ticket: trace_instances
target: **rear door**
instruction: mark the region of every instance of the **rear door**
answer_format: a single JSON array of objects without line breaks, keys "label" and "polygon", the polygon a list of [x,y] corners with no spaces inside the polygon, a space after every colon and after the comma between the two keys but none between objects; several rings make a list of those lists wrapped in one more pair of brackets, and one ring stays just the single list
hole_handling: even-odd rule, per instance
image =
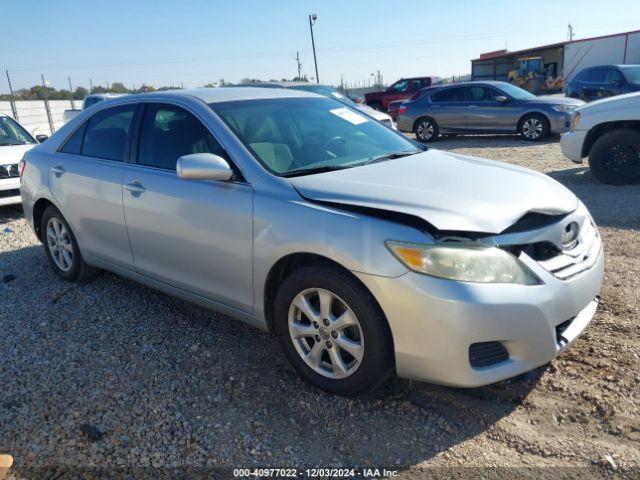
[{"label": "rear door", "polygon": [[446,131],[453,132],[461,132],[466,130],[467,126],[467,108],[465,100],[465,87],[453,87],[437,91],[430,96],[430,113],[438,124],[441,133]]},{"label": "rear door", "polygon": [[605,96],[611,96],[620,95],[623,91],[623,87],[625,83],[625,80],[621,72],[616,68],[609,68],[606,75],[605,80]]},{"label": "rear door", "polygon": [[138,108],[136,103],[102,109],[74,131],[55,155],[56,159],[49,175],[50,189],[63,214],[71,226],[82,251],[121,266],[131,268],[133,261],[126,230],[122,199],[122,182],[132,134],[134,120]]},{"label": "rear door", "polygon": [[251,313],[253,303],[252,272],[252,220],[253,188],[239,177],[233,181],[195,180],[183,180],[176,175],[176,162],[180,156],[195,153],[211,153],[228,158],[226,153],[211,133],[195,115],[184,107],[168,103],[147,103],[142,118],[138,145],[134,147],[135,163],[128,165],[124,177],[124,207],[128,234],[133,252],[135,271],[164,283]]}]

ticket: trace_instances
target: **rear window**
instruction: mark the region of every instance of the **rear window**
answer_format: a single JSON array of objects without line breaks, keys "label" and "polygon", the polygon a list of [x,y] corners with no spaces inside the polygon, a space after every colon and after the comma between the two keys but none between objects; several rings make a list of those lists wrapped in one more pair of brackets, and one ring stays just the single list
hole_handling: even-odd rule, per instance
[{"label": "rear window", "polygon": [[439,91],[431,95],[431,101],[436,103],[445,102],[461,102],[465,101],[465,92],[464,88],[459,87],[457,88],[451,88]]},{"label": "rear window", "polygon": [[91,117],[88,122],[82,148],[82,154],[87,156],[117,161],[124,161],[125,157],[125,152],[132,125],[132,121],[136,105],[123,105],[116,107],[108,108],[97,113]]},{"label": "rear window", "polygon": [[600,83],[604,83],[609,69],[603,68],[597,68],[595,69],[594,69],[589,72],[588,81],[593,82]]}]

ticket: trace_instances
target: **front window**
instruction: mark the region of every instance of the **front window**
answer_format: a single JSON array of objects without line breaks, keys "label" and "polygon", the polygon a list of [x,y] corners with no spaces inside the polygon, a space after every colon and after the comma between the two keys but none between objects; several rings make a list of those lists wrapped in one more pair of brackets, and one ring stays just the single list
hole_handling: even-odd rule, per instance
[{"label": "front window", "polygon": [[640,67],[633,67],[631,68],[624,68],[622,71],[628,83],[636,83],[640,84]]},{"label": "front window", "polygon": [[387,157],[421,152],[416,144],[356,110],[330,99],[320,98],[281,98],[215,103],[210,106],[263,165],[275,174],[288,176],[330,169],[350,168]]},{"label": "front window", "polygon": [[0,116],[0,146],[20,145],[37,143],[35,139],[21,126],[16,121],[9,117]]},{"label": "front window", "polygon": [[505,83],[501,83],[498,88],[500,90],[508,96],[514,99],[519,100],[529,100],[534,99],[537,97],[529,92],[521,88],[511,84]]},{"label": "front window", "polygon": [[390,90],[398,93],[405,92],[408,88],[409,84],[409,80],[401,80],[393,84],[390,88]]}]

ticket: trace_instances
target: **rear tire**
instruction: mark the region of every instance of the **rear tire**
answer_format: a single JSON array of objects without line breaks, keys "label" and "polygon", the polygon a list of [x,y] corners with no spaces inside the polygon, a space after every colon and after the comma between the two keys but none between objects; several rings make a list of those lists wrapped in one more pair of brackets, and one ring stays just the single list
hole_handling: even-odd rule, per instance
[{"label": "rear tire", "polygon": [[381,102],[372,102],[368,105],[372,108],[378,111],[384,112],[385,111]]},{"label": "rear tire", "polygon": [[67,221],[56,207],[49,205],[44,212],[41,221],[42,238],[47,259],[55,273],[66,281],[84,283],[96,275],[98,270],[85,262],[81,254],[75,237]]},{"label": "rear tire", "polygon": [[302,377],[315,386],[332,393],[347,396],[361,395],[374,389],[386,380],[393,372],[393,345],[390,330],[381,311],[372,295],[354,278],[335,267],[322,265],[302,268],[288,275],[280,286],[274,302],[274,330],[288,359]]},{"label": "rear tire", "polygon": [[608,132],[598,138],[592,147],[589,156],[589,166],[594,177],[603,183],[613,185],[631,184],[640,181],[640,132],[630,129],[621,129]]},{"label": "rear tire", "polygon": [[540,141],[549,135],[550,131],[549,122],[546,117],[540,114],[534,114],[526,114],[521,120],[518,126],[518,132],[526,141]]},{"label": "rear tire", "polygon": [[439,133],[439,128],[435,120],[429,117],[422,117],[416,121],[414,125],[413,132],[419,142],[426,143],[434,141],[438,139]]}]

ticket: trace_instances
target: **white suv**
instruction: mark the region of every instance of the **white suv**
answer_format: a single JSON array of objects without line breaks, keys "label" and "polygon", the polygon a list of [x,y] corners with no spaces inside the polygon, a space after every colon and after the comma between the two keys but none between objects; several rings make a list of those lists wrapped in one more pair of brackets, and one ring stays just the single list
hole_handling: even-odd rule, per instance
[{"label": "white suv", "polygon": [[[0,114],[0,206],[21,203],[19,169],[18,165],[25,152],[34,147],[38,142],[20,125],[10,117]],[[47,136],[42,136],[44,140]]]},{"label": "white suv", "polygon": [[577,109],[573,117],[570,131],[562,135],[561,146],[563,154],[573,162],[582,163],[584,157],[588,157],[589,165],[593,174],[599,181],[609,184],[628,184],[640,181],[640,93],[631,93],[592,102]]}]

